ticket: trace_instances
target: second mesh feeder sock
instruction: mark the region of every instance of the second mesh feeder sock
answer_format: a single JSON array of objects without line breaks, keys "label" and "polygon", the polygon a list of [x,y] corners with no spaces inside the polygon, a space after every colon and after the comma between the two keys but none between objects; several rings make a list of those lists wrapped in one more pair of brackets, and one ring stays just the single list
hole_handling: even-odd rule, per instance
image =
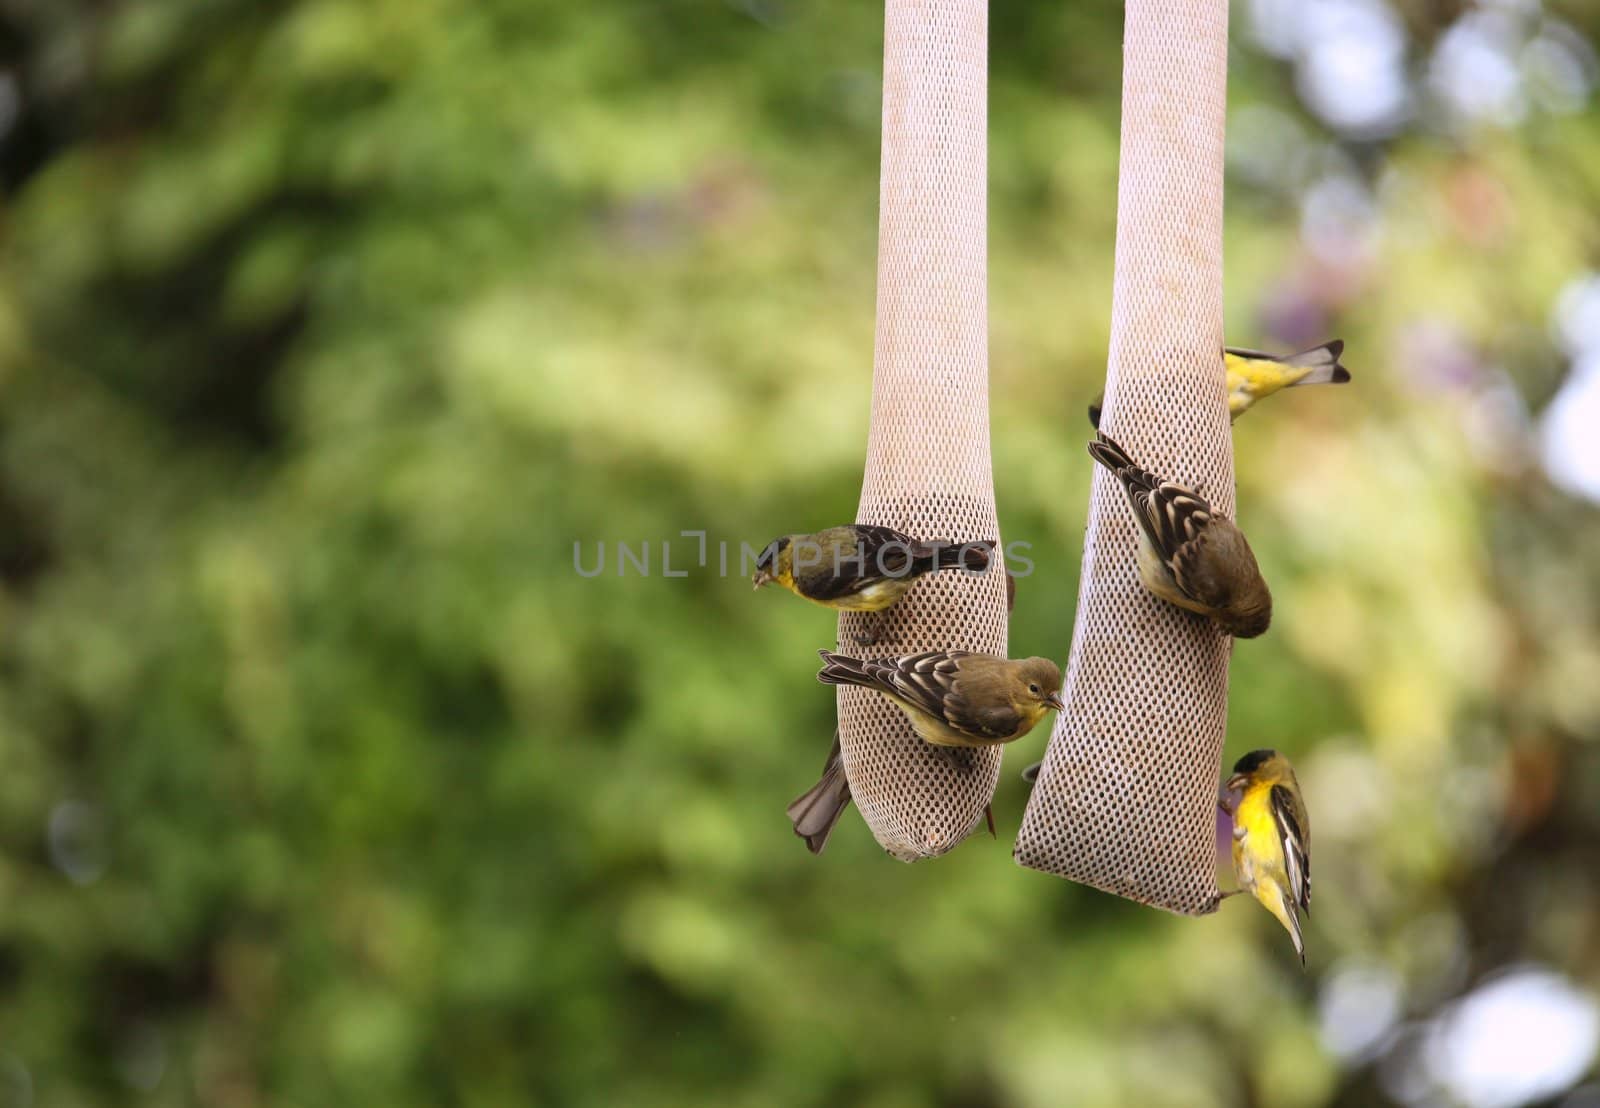
[{"label": "second mesh feeder sock", "polygon": [[[1211,624],[1152,597],[1139,582],[1135,559],[1138,538],[1127,497],[1114,477],[1084,456],[1094,473],[1081,583],[1062,712],[1026,810],[1014,853],[1019,862],[1177,913],[1202,914],[1217,907],[1215,813],[1226,717],[1230,640]],[[1221,360],[1223,167],[1228,11],[1226,0],[1127,0],[1114,299],[1104,428],[1146,466],[1201,489],[1220,511],[1234,514],[1232,447]],[[1082,452],[1084,438],[1075,419],[1067,438],[1069,449]]]}]

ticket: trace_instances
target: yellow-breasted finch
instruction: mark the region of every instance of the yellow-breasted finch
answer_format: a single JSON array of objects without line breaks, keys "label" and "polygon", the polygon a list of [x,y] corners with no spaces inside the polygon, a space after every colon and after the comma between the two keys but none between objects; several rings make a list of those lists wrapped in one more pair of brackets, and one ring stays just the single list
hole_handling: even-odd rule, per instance
[{"label": "yellow-breasted finch", "polygon": [[1240,757],[1219,793],[1219,805],[1230,814],[1233,824],[1232,860],[1240,892],[1249,892],[1285,926],[1303,965],[1306,957],[1299,913],[1308,912],[1311,898],[1310,827],[1308,813],[1291,763],[1281,753],[1263,748]]},{"label": "yellow-breasted finch", "polygon": [[[1351,378],[1350,372],[1338,362],[1344,348],[1343,340],[1334,340],[1294,354],[1281,356],[1243,348],[1227,348],[1223,350],[1230,421],[1236,420],[1258,401],[1283,389],[1306,385],[1347,383]],[[1098,429],[1103,403],[1103,393],[1090,404],[1089,415],[1091,425]]]}]

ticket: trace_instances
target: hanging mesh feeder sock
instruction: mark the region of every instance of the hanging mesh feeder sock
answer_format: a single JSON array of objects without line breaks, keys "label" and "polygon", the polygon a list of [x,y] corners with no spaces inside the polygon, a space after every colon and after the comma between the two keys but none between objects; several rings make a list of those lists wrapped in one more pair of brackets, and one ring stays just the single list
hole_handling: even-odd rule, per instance
[{"label": "hanging mesh feeder sock", "polygon": [[[987,5],[983,0],[888,0],[886,6],[877,316],[870,433],[858,522],[890,526],[922,539],[999,540],[990,457],[987,384],[986,206]],[[917,737],[897,707],[879,693],[845,686],[837,690],[841,745],[851,794],[880,845],[904,861],[947,853],[979,824],[999,778],[1000,751],[935,749]],[[1005,576],[998,548],[986,575],[946,572],[925,576],[900,603],[883,615],[843,613],[839,621],[840,650],[861,657],[895,656],[935,649],[963,649],[1006,654]],[[858,637],[876,634],[881,641],[858,647]]]},{"label": "hanging mesh feeder sock", "polygon": [[[1076,618],[1061,713],[1026,810],[1014,853],[1018,862],[1173,912],[1201,915],[1216,908],[1215,806],[1226,720],[1230,640],[1211,624],[1152,597],[1137,580],[1135,524],[1125,493],[1113,476],[1083,455],[1093,481]],[[1223,167],[1228,9],[1225,0],[1127,0],[1113,313],[1103,426],[1143,467],[1196,488],[1224,515],[1234,513],[1232,449],[1221,355]],[[1075,422],[1066,439],[1078,451],[1091,433]]]}]

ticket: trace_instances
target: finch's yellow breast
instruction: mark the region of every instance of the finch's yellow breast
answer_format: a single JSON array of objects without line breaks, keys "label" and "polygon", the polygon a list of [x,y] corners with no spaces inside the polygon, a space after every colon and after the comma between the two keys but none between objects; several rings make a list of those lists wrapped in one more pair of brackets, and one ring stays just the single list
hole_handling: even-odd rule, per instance
[{"label": "finch's yellow breast", "polygon": [[1301,380],[1309,371],[1309,367],[1295,367],[1275,360],[1247,358],[1228,352],[1225,359],[1230,416],[1235,418],[1249,408],[1254,402]]},{"label": "finch's yellow breast", "polygon": [[1242,827],[1246,833],[1244,840],[1235,839],[1233,850],[1237,864],[1241,852],[1248,852],[1252,868],[1260,877],[1262,869],[1279,876],[1284,872],[1284,862],[1277,824],[1270,801],[1271,785],[1266,783],[1256,783],[1247,788],[1237,806],[1233,817],[1236,828]]}]

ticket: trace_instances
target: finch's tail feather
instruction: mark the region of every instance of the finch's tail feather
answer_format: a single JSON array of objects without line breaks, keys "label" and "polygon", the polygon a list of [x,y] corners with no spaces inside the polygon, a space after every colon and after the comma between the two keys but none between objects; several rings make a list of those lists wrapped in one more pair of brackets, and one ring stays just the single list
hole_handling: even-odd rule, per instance
[{"label": "finch's tail feather", "polygon": [[1296,382],[1294,387],[1315,384],[1347,383],[1351,378],[1349,371],[1338,362],[1344,348],[1343,340],[1335,340],[1295,354],[1285,359],[1286,363],[1297,368],[1311,367],[1311,372]]},{"label": "finch's tail feather", "polygon": [[832,749],[820,780],[788,806],[787,814],[793,825],[796,835],[806,840],[807,847],[814,855],[822,852],[834,827],[851,801],[850,790],[843,766],[839,736],[836,731]]},{"label": "finch's tail feather", "polygon": [[1137,465],[1121,447],[1103,431],[1097,431],[1096,439],[1088,443],[1088,451],[1095,460],[1107,468],[1127,485],[1131,494],[1134,488],[1154,489],[1161,484],[1160,478]]},{"label": "finch's tail feather", "polygon": [[1097,430],[1097,438],[1088,443],[1088,451],[1095,460],[1119,476],[1124,469],[1138,468],[1122,448],[1103,431]]},{"label": "finch's tail feather", "polygon": [[823,658],[824,664],[816,677],[819,682],[832,685],[853,685],[871,688],[878,684],[868,671],[864,660],[840,654],[824,649],[819,649],[818,653]]},{"label": "finch's tail feather", "polygon": [[973,573],[982,573],[990,564],[990,553],[996,545],[991,541],[974,541],[958,545],[924,543],[913,553],[917,570],[925,572],[934,570],[961,569]]},{"label": "finch's tail feather", "polygon": [[1274,912],[1288,931],[1297,954],[1303,966],[1305,965],[1305,948],[1301,923],[1295,907],[1291,900],[1279,890],[1278,895],[1279,911]]},{"label": "finch's tail feather", "polygon": [[1278,357],[1240,348],[1228,348],[1227,352],[1248,359],[1266,358],[1299,369],[1309,369],[1308,373],[1288,387],[1296,387],[1308,385],[1345,383],[1351,380],[1351,374],[1339,361],[1345,346],[1343,341],[1338,339],[1283,357]]}]

